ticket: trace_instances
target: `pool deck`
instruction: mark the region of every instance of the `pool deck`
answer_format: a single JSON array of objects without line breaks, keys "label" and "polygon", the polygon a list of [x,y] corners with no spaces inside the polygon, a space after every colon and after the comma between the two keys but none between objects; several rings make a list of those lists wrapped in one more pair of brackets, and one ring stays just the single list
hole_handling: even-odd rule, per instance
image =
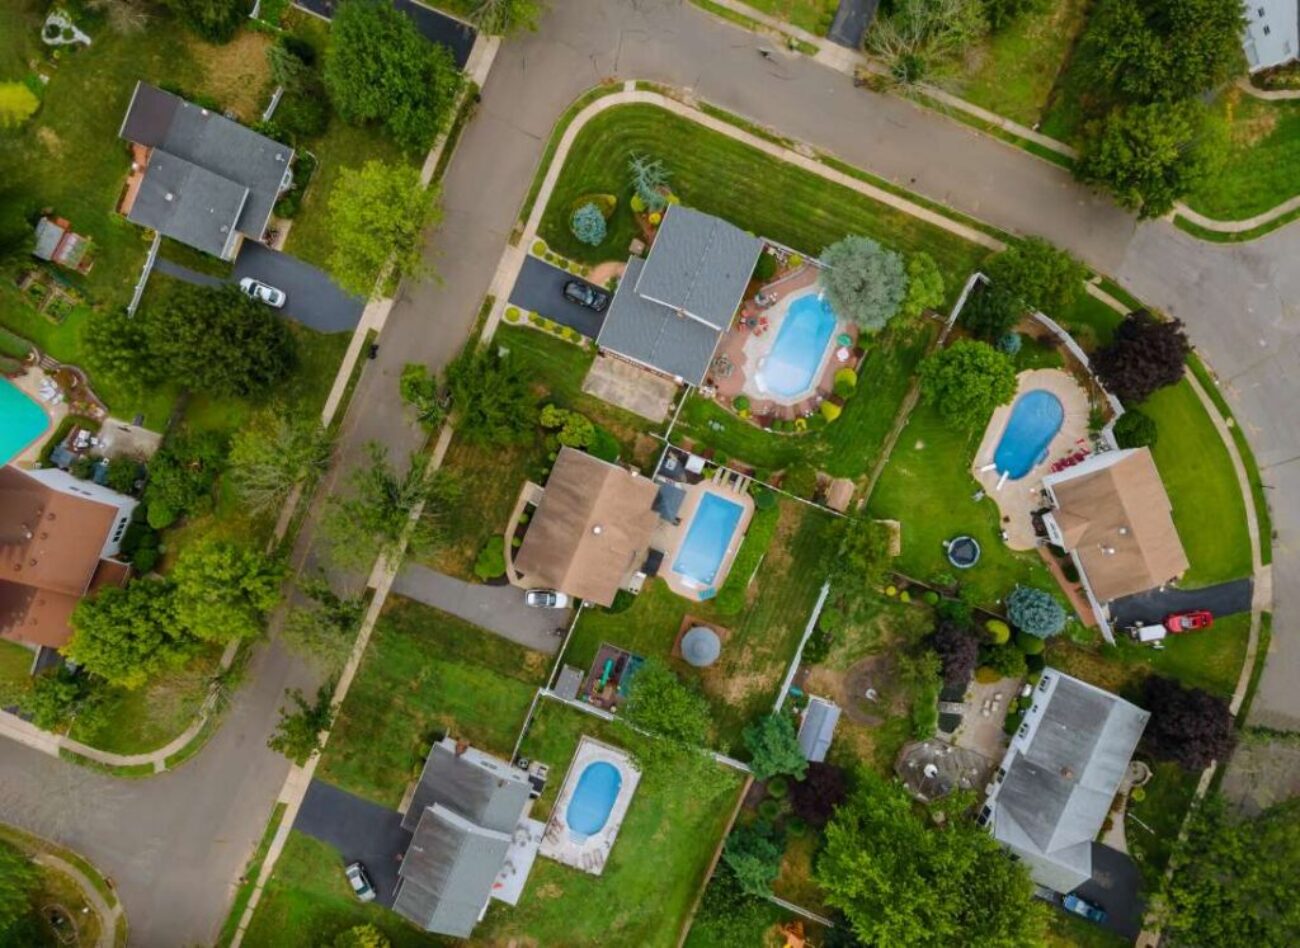
[{"label": "pool deck", "polygon": [[[754,501],[748,490],[750,479],[726,469],[719,469],[711,480],[704,481],[687,488],[687,496],[679,512],[678,524],[661,526],[661,530],[671,531],[674,535],[669,543],[662,543],[657,535],[651,546],[665,550],[664,567],[660,574],[674,593],[692,601],[702,601],[701,594],[710,589],[717,591],[725,581],[748,528],[754,509]],[[694,518],[695,513],[706,493],[712,493],[726,500],[741,505],[742,511],[713,581],[708,587],[702,587],[673,570],[680,546],[684,542]]]},{"label": "pool deck", "polygon": [[[548,820],[539,849],[540,855],[593,875],[602,874],[628,808],[635,793],[641,774],[625,751],[585,735],[580,740]],[[565,814],[578,781],[588,765],[600,761],[606,762],[617,768],[622,778],[618,793],[605,824],[597,833],[580,840],[570,831]]]},{"label": "pool deck", "polygon": [[[999,507],[1002,517],[1001,528],[1007,532],[1006,545],[1013,550],[1032,550],[1037,544],[1031,514],[1044,506],[1041,495],[1043,476],[1050,471],[1052,463],[1079,450],[1090,449],[1089,420],[1090,406],[1087,394],[1070,373],[1058,369],[1035,369],[1018,374],[1016,394],[1010,403],[999,407],[994,411],[972,463],[971,474]],[[999,473],[995,468],[983,469],[993,463],[995,451],[1009,419],[1015,402],[1026,392],[1039,389],[1049,391],[1059,399],[1065,412],[1061,427],[1048,446],[1047,458],[1019,480],[1009,480],[998,490]]]}]

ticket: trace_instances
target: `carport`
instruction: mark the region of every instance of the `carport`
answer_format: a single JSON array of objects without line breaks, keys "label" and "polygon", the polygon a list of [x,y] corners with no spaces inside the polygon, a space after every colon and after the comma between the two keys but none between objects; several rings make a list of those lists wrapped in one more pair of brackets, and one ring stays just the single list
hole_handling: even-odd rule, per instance
[{"label": "carport", "polygon": [[564,285],[571,280],[587,282],[571,273],[532,256],[527,256],[509,298],[509,303],[526,311],[536,312],[560,324],[574,329],[585,336],[595,339],[599,333],[603,318],[602,314],[569,301],[563,294]]}]

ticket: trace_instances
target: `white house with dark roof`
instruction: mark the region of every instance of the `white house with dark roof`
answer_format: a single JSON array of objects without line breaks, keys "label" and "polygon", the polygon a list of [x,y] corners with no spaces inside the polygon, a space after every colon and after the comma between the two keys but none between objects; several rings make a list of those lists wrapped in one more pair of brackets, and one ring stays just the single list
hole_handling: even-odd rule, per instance
[{"label": "white house with dark roof", "polygon": [[632,256],[606,313],[597,341],[599,348],[685,383],[699,385],[705,377],[720,339],[731,323],[763,248],[763,241],[719,218],[679,205],[668,207],[647,259]]},{"label": "white house with dark roof", "polygon": [[1248,0],[1244,4],[1246,24],[1243,39],[1243,48],[1251,72],[1286,64],[1300,57],[1300,0]]},{"label": "white house with dark roof", "polygon": [[118,135],[136,146],[131,178],[120,211],[132,221],[185,244],[226,260],[234,259],[243,238],[263,240],[277,197],[291,186],[294,150],[217,113],[144,82],[138,82]]},{"label": "white house with dark roof", "polygon": [[1056,892],[1068,893],[1092,878],[1092,848],[1149,718],[1149,713],[1110,693],[1048,667],[1032,693],[1032,704],[1013,738],[990,789],[980,818],[1004,847],[1026,863],[1033,881]]},{"label": "white house with dark roof", "polygon": [[413,836],[399,870],[399,878],[392,909],[428,932],[468,938],[493,897],[504,890],[518,894],[531,868],[540,838],[540,823],[532,830],[527,815],[532,785],[527,774],[504,761],[446,737],[433,746],[402,824]]}]

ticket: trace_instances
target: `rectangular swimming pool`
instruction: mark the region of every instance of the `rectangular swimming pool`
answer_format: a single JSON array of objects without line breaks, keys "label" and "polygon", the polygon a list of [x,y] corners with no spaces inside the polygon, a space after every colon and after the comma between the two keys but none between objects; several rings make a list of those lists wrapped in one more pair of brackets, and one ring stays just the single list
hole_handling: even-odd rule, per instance
[{"label": "rectangular swimming pool", "polygon": [[42,435],[50,425],[49,417],[40,405],[6,379],[0,377],[0,417],[5,421],[0,427],[0,465],[8,463]]},{"label": "rectangular swimming pool", "polygon": [[706,492],[702,497],[689,525],[685,538],[680,544],[672,567],[673,572],[703,587],[710,586],[715,580],[744,509],[741,505],[711,492]]}]

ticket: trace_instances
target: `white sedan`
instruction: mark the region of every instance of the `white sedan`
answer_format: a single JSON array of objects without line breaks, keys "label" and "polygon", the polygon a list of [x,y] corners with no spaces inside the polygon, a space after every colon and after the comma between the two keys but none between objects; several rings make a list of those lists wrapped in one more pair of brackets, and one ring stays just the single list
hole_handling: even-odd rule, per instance
[{"label": "white sedan", "polygon": [[246,277],[240,280],[239,286],[241,291],[251,298],[274,308],[282,308],[286,300],[286,294],[281,290],[270,286],[250,277]]}]

